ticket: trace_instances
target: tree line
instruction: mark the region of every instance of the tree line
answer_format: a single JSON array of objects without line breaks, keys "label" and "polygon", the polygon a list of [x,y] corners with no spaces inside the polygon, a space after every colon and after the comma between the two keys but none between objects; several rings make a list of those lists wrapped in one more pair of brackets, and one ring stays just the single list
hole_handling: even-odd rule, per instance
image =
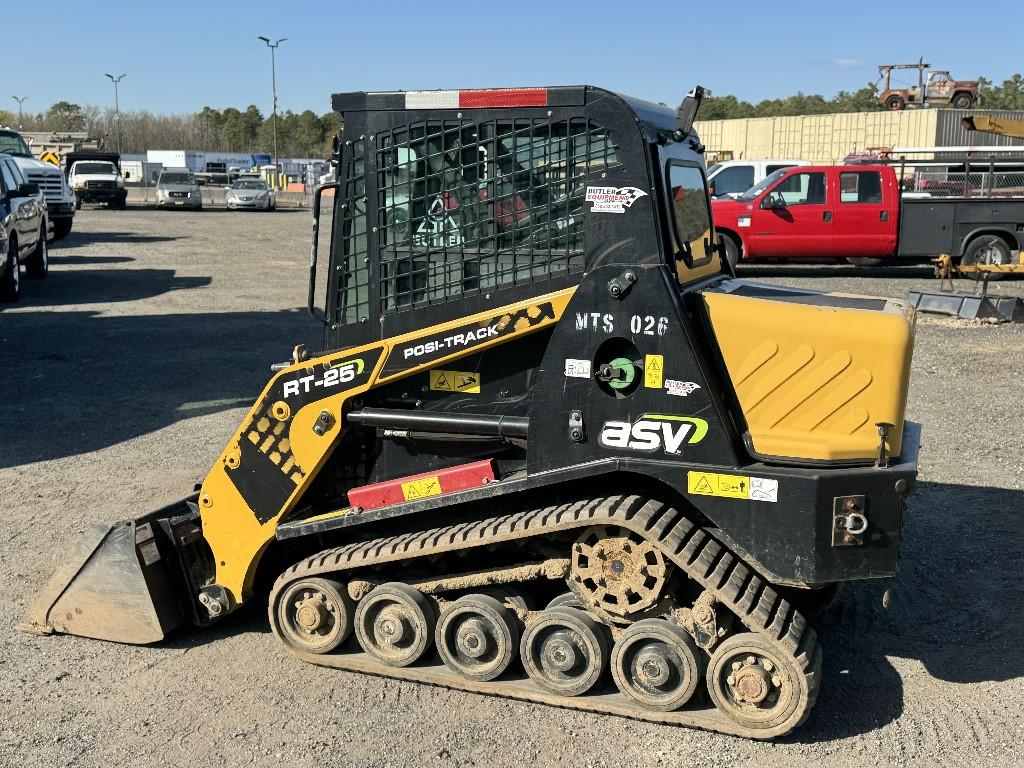
[{"label": "tree line", "polygon": [[[120,144],[122,154],[140,154],[152,149],[191,149],[213,151],[272,154],[274,147],[273,115],[266,116],[253,104],[242,110],[232,107],[220,110],[207,106],[197,113],[173,114],[155,114],[145,110],[120,112]],[[115,109],[80,105],[60,100],[42,113],[25,113],[20,120],[17,112],[0,110],[0,125],[20,126],[23,131],[87,132],[90,137],[100,139],[104,148],[113,149],[118,145]],[[279,113],[277,119],[278,156],[324,158],[330,155],[331,141],[341,124],[340,116],[332,111],[319,116],[310,109],[299,113],[288,111]]]},{"label": "tree line", "polygon": [[[703,120],[827,114],[838,112],[861,112],[880,111],[886,108],[879,100],[876,85],[870,84],[853,92],[840,91],[830,99],[817,94],[798,93],[785,98],[763,100],[756,103],[740,100],[731,95],[708,97],[702,106],[699,118]],[[999,85],[983,77],[979,78],[979,109],[1024,110],[1024,75],[1016,74]]]},{"label": "tree line", "polygon": [[[148,111],[123,111],[119,114],[122,153],[136,154],[151,149],[187,149],[270,154],[273,150],[273,117],[264,115],[254,104],[243,110],[231,107],[220,110],[206,106],[199,112],[180,114],[155,114]],[[701,120],[824,114],[836,112],[866,112],[883,110],[875,86],[870,84],[853,92],[840,91],[830,98],[815,94],[798,93],[788,97],[751,103],[729,95],[707,97],[701,111]],[[25,113],[20,122],[17,112],[0,109],[0,125],[22,126],[25,131],[86,131],[92,137],[101,139],[106,148],[117,147],[115,110],[59,101],[42,113]],[[299,113],[286,111],[278,115],[278,155],[284,157],[329,157],[332,138],[341,126],[340,116],[332,111],[319,116],[310,109]],[[979,77],[979,109],[1024,110],[1024,75],[1014,74],[1000,85]]]}]

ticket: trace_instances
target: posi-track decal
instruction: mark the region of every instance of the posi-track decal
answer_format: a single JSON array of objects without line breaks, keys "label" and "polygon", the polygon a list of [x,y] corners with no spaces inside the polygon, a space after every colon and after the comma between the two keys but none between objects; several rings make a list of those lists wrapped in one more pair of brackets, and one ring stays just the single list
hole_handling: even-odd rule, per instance
[{"label": "posi-track decal", "polygon": [[778,499],[778,480],[774,479],[727,474],[689,471],[687,477],[687,492],[691,494],[776,503]]},{"label": "posi-track decal", "polygon": [[466,352],[491,341],[521,332],[555,319],[555,311],[551,301],[523,308],[516,311],[495,316],[490,319],[460,326],[441,332],[427,335],[396,345],[389,354],[381,373],[381,378],[385,379],[412,368],[462,352]]},{"label": "posi-track decal", "polygon": [[590,213],[622,213],[641,197],[646,196],[647,192],[633,186],[621,187],[595,187],[587,186],[585,200],[592,203]]},{"label": "posi-track decal", "polygon": [[645,414],[634,422],[613,420],[605,422],[600,433],[599,442],[604,448],[623,449],[651,453],[660,450],[667,454],[678,455],[682,453],[684,445],[702,442],[708,431],[708,423],[701,418],[656,414]]}]

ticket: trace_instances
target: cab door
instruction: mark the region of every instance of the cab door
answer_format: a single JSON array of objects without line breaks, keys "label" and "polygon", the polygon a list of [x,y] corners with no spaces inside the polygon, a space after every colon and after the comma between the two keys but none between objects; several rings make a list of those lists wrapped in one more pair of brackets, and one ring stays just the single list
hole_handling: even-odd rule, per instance
[{"label": "cab door", "polygon": [[895,210],[897,205],[896,191],[891,184],[886,187],[880,170],[837,170],[838,176],[838,202],[835,208],[835,219],[833,233],[833,244],[834,256],[846,258],[892,256],[895,252],[897,235]]},{"label": "cab door", "polygon": [[750,252],[769,258],[801,258],[829,256],[832,243],[832,212],[829,202],[829,188],[827,175],[823,170],[795,171],[785,176],[759,198],[753,212],[751,228],[755,242]]}]

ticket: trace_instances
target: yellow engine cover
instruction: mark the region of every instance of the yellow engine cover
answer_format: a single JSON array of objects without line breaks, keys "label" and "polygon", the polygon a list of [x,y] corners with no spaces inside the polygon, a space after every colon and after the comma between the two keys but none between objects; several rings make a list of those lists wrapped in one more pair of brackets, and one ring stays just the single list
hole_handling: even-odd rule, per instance
[{"label": "yellow engine cover", "polygon": [[719,347],[742,410],[753,451],[762,457],[830,461],[866,461],[877,457],[879,444],[878,422],[895,425],[889,434],[889,455],[897,456],[900,452],[913,344],[914,312],[905,302],[859,296],[791,290],[731,279],[702,295]]}]

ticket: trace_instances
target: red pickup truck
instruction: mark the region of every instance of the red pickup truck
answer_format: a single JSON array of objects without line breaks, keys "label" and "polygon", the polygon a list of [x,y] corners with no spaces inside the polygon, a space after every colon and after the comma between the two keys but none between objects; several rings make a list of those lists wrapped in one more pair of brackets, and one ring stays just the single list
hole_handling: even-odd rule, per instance
[{"label": "red pickup truck", "polygon": [[838,257],[859,264],[877,264],[889,259],[926,259],[945,252],[965,263],[1015,264],[1014,253],[1024,245],[1024,198],[938,198],[902,199],[894,168],[885,165],[795,166],[777,171],[735,199],[719,199],[712,202],[716,232],[723,237],[726,258],[735,266],[739,260]]}]

